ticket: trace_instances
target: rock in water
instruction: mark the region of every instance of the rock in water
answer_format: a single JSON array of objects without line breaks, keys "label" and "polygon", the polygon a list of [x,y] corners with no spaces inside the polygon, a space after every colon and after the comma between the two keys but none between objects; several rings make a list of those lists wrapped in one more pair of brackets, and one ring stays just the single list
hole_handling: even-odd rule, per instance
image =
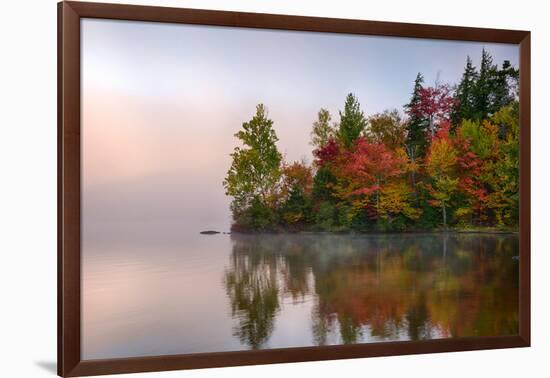
[{"label": "rock in water", "polygon": [[201,231],[200,234],[207,235],[211,235],[218,234],[221,232],[211,230],[207,230],[205,231]]}]

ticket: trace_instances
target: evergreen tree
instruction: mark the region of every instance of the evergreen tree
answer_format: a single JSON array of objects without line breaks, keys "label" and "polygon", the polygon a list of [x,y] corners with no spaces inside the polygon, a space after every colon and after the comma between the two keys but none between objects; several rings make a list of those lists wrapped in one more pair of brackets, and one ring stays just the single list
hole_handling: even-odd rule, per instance
[{"label": "evergreen tree", "polygon": [[483,49],[482,52],[482,57],[478,79],[474,88],[474,92],[473,101],[475,118],[479,120],[487,119],[494,109],[492,108],[491,99],[495,86],[495,79],[498,71],[497,66],[493,64],[493,59],[487,50]]},{"label": "evergreen tree", "polygon": [[502,108],[511,104],[516,98],[516,92],[519,76],[519,71],[513,67],[509,61],[505,60],[503,63],[502,68],[495,73],[491,87],[491,92],[489,100],[490,102],[490,108],[491,114],[494,114]]},{"label": "evergreen tree", "polygon": [[320,167],[317,171],[314,177],[313,182],[313,193],[312,191],[313,198],[316,202],[329,201],[334,200],[332,188],[336,183],[337,179],[328,167]]},{"label": "evergreen tree", "polygon": [[474,94],[476,83],[478,76],[476,69],[472,64],[471,58],[468,55],[466,65],[462,78],[456,90],[455,97],[457,104],[452,114],[452,120],[453,128],[459,125],[463,119],[471,119],[475,118],[475,114],[474,110],[475,106],[475,101]]},{"label": "evergreen tree", "polygon": [[519,76],[519,71],[513,67],[509,61],[505,60],[500,70],[497,65],[493,64],[493,60],[490,54],[483,48],[479,77],[474,88],[474,115],[477,120],[484,120],[489,118],[501,109],[515,101],[517,97],[517,87]]},{"label": "evergreen tree", "polygon": [[288,226],[297,226],[310,221],[311,213],[311,197],[307,195],[301,187],[297,186],[293,186],[290,191],[286,200],[281,206],[282,219]]},{"label": "evergreen tree", "polygon": [[407,133],[406,142],[406,147],[409,157],[414,160],[425,155],[427,144],[427,130],[430,123],[424,118],[419,117],[417,113],[412,110],[417,108],[421,101],[420,97],[420,93],[423,87],[424,78],[422,74],[418,73],[416,78],[412,95],[410,102],[405,106],[405,110],[409,117],[406,128]]},{"label": "evergreen tree", "polygon": [[355,96],[351,92],[347,96],[344,108],[344,112],[340,112],[340,117],[341,119],[339,128],[337,132],[337,138],[346,148],[350,148],[366,127],[368,124],[363,112],[360,108],[360,104]]}]

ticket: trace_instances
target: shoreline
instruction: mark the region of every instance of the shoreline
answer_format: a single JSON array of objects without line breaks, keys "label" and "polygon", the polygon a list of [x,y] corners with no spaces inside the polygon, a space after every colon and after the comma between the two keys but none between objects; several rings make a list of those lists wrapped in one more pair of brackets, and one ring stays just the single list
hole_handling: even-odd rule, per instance
[{"label": "shoreline", "polygon": [[[477,230],[461,229],[450,229],[448,230],[419,230],[397,231],[344,231],[316,231],[302,230],[298,231],[280,230],[259,230],[241,231],[219,232],[215,234],[224,235],[263,235],[349,235],[353,236],[364,235],[409,235],[432,234],[483,234],[494,235],[519,234],[519,230],[488,230],[481,229]],[[205,234],[208,235],[215,235],[213,234]]]}]

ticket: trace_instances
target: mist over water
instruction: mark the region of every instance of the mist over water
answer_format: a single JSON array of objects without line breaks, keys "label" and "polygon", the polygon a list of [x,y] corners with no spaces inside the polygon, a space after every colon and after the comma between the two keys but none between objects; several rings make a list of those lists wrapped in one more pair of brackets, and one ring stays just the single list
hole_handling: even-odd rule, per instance
[{"label": "mist over water", "polygon": [[168,230],[160,233],[133,234],[113,239],[103,237],[86,243],[83,256],[83,359],[90,359],[223,351],[455,337],[510,335],[518,333],[518,261],[513,257],[518,255],[518,235],[449,234],[363,235],[294,234],[286,235],[223,235],[205,236],[190,231],[176,232]]}]

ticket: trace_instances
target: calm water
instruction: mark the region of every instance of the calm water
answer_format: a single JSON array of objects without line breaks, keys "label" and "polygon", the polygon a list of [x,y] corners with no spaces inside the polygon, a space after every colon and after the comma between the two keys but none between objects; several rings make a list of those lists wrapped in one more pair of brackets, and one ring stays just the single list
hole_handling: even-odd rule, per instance
[{"label": "calm water", "polygon": [[140,234],[112,241],[109,237],[93,238],[102,242],[85,243],[83,250],[83,331],[82,351],[84,359],[89,359],[305,346],[471,336],[517,334],[518,327],[518,235],[460,234],[381,235],[337,235],[315,234],[275,235],[200,235],[196,232],[179,235],[172,231],[150,240]]}]

